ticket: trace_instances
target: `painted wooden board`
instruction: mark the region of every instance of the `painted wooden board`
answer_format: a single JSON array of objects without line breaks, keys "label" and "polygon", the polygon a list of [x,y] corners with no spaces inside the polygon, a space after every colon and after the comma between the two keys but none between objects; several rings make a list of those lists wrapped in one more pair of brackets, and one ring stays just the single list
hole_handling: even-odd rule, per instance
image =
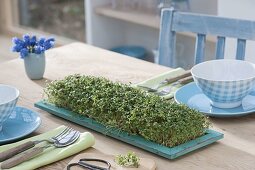
[{"label": "painted wooden board", "polygon": [[208,145],[218,140],[223,138],[223,134],[209,129],[207,131],[204,135],[195,139],[180,145],[173,147],[167,147],[145,139],[143,137],[135,135],[129,135],[128,133],[112,128],[107,128],[103,125],[97,122],[92,119],[70,111],[63,108],[60,108],[48,103],[45,101],[41,101],[34,103],[35,107],[39,108],[48,112],[52,114],[73,122],[101,133],[108,136],[115,138],[119,140],[135,146],[168,159],[174,159],[178,157],[200,148]]},{"label": "painted wooden board", "polygon": [[[122,167],[116,164],[114,160],[114,156],[113,155],[109,155],[101,153],[97,153],[90,152],[86,153],[83,153],[76,156],[69,162],[69,164],[73,163],[77,163],[80,159],[89,158],[96,159],[100,159],[108,161],[111,165],[111,170],[154,170],[156,169],[156,165],[155,161],[147,158],[140,158],[139,165],[139,167],[137,168],[128,168]],[[75,166],[71,167],[71,170],[84,170],[84,169],[78,166]],[[94,162],[93,161],[93,165],[102,166],[102,164],[100,163]],[[91,164],[92,162],[86,162]],[[66,166],[65,170],[68,168]]]}]

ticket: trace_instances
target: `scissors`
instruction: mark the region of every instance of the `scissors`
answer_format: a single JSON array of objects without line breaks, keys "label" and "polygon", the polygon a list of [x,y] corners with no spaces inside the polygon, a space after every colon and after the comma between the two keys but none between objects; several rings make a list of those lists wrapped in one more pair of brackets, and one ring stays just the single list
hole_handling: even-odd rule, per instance
[{"label": "scissors", "polygon": [[[85,169],[92,170],[110,170],[111,164],[107,161],[99,159],[93,159],[88,158],[84,159],[80,159],[77,163],[72,163],[67,166],[67,170],[68,170],[72,169],[70,168],[74,166],[79,166]],[[100,162],[105,164],[106,166],[104,167],[98,166],[91,164],[90,164],[86,162],[90,162],[88,161]]]}]

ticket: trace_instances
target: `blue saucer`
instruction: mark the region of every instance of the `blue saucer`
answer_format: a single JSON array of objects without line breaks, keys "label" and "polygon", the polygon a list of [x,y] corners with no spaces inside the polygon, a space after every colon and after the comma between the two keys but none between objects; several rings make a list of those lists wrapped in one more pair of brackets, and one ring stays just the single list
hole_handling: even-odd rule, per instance
[{"label": "blue saucer", "polygon": [[4,122],[2,131],[0,133],[0,145],[5,144],[23,137],[31,133],[37,129],[41,123],[41,120],[38,114],[38,113],[35,112],[23,107],[16,107],[14,111],[6,121]]},{"label": "blue saucer", "polygon": [[233,117],[242,116],[255,112],[255,91],[253,91],[247,96],[242,100],[242,105],[238,107],[228,109],[220,108],[215,107],[211,105],[210,101],[201,91],[196,85],[194,82],[192,82],[182,87],[176,92],[174,97],[176,102],[184,104],[191,108],[195,109],[209,116],[216,117]]}]

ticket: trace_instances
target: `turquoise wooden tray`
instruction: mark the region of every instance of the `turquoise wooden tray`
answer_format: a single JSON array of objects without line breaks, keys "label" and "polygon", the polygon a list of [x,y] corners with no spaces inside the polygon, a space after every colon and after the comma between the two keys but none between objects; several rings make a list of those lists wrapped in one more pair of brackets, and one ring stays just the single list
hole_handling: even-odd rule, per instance
[{"label": "turquoise wooden tray", "polygon": [[52,114],[73,122],[101,133],[103,134],[117,139],[145,150],[161,156],[170,159],[174,159],[185,154],[200,148],[208,145],[218,140],[223,138],[223,134],[209,129],[207,131],[204,135],[195,139],[180,145],[173,147],[167,147],[147,140],[142,137],[135,135],[129,135],[128,133],[112,128],[108,128],[92,119],[67,110],[62,108],[57,107],[44,101],[40,101],[35,103],[35,107],[39,108],[48,112]]}]

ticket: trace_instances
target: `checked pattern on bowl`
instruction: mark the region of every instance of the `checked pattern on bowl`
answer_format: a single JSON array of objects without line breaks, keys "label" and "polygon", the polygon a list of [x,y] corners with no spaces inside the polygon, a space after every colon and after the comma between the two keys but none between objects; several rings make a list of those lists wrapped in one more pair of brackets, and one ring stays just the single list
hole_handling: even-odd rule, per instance
[{"label": "checked pattern on bowl", "polygon": [[5,104],[0,105],[0,127],[4,121],[8,119],[10,115],[13,111],[15,108],[18,98],[15,99]]},{"label": "checked pattern on bowl", "polygon": [[195,78],[195,81],[198,87],[202,89],[203,93],[213,101],[216,102],[227,103],[236,102],[241,100],[247,95],[248,95],[254,86],[255,79],[244,80],[236,81],[216,81],[206,80],[198,78]]}]

